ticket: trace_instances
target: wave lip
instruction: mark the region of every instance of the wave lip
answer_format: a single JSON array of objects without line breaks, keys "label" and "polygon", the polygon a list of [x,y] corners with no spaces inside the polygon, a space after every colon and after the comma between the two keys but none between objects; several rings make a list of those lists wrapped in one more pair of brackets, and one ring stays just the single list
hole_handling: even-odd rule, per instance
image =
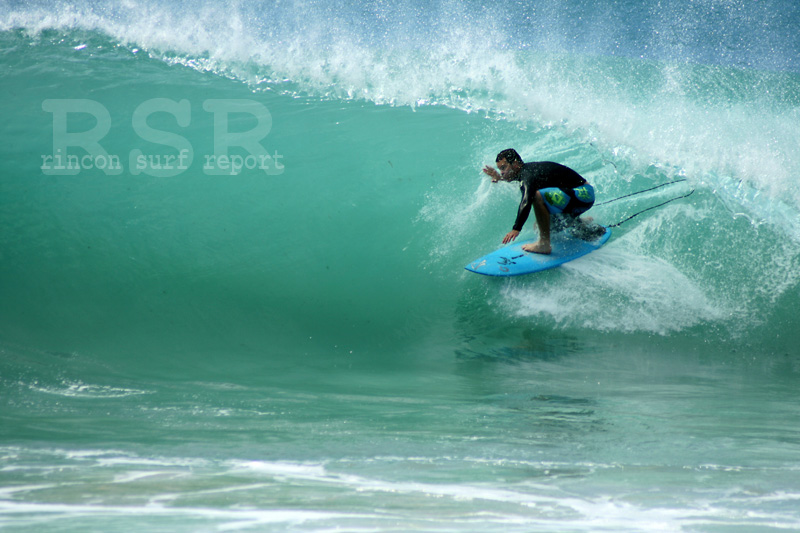
[{"label": "wave lip", "polygon": [[[440,105],[501,117],[527,127],[544,124],[560,125],[584,135],[606,151],[626,150],[642,162],[675,167],[696,178],[707,175],[740,181],[800,213],[800,193],[793,177],[800,175],[800,148],[794,140],[800,137],[800,75],[791,71],[771,71],[722,62],[702,65],[691,58],[702,57],[709,46],[706,23],[691,20],[677,7],[658,14],[628,5],[630,27],[598,26],[592,40],[575,51],[558,32],[573,31],[578,20],[601,20],[605,14],[599,6],[580,5],[574,14],[542,9],[518,14],[528,30],[507,31],[502,6],[495,9],[444,1],[410,6],[406,10],[394,2],[359,4],[338,10],[326,3],[257,4],[198,2],[155,1],[79,2],[44,2],[9,7],[2,29],[23,28],[35,35],[47,30],[100,32],[121,45],[144,51],[164,61],[239,79],[258,89],[403,106]],[[757,42],[742,50],[736,35],[752,40],[752,27],[763,18],[782,25],[769,7],[759,7],[745,16],[736,2],[719,10],[702,2],[683,5],[687,13],[707,8],[716,25],[714,35],[735,43],[740,55],[750,58],[765,54]],[[770,55],[800,47],[796,33],[775,44]],[[795,4],[774,1],[789,22],[800,14]],[[653,57],[638,53],[656,46],[663,52]],[[650,38],[626,38],[627,32],[651,34]],[[508,18],[520,9],[510,4],[505,6]],[[683,27],[682,36],[664,28]],[[602,43],[618,42],[611,50]]]}]

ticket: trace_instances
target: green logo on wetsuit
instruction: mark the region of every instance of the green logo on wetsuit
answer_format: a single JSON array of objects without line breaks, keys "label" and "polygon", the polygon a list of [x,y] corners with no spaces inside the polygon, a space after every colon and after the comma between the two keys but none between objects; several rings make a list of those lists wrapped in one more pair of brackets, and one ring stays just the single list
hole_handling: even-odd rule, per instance
[{"label": "green logo on wetsuit", "polygon": [[545,192],[545,198],[549,204],[555,207],[559,208],[563,208],[568,202],[568,198],[561,190],[551,191]]},{"label": "green logo on wetsuit", "polygon": [[588,203],[592,201],[592,196],[589,191],[585,186],[581,186],[581,187],[574,189],[575,194],[577,198],[585,203]]}]

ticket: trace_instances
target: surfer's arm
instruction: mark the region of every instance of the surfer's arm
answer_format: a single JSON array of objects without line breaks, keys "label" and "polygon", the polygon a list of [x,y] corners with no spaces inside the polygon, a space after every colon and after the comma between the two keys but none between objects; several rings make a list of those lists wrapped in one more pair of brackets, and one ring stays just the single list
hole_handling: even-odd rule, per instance
[{"label": "surfer's arm", "polygon": [[505,244],[515,240],[519,234],[530,213],[532,205],[529,200],[528,191],[528,187],[523,187],[523,195],[520,204],[516,220],[512,230],[506,234],[502,242]]},{"label": "surfer's arm", "polygon": [[518,234],[521,231],[524,224],[528,219],[532,206],[532,202],[529,193],[529,187],[523,187],[523,195],[518,209],[518,213],[513,228]]}]

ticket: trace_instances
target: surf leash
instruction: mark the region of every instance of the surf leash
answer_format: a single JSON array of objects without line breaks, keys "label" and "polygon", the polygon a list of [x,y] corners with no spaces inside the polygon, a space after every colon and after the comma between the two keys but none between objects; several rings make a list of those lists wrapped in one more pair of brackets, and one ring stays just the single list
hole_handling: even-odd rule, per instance
[{"label": "surf leash", "polygon": [[673,184],[687,181],[686,177],[681,179],[675,180],[668,182],[646,189],[625,195],[614,199],[599,203],[595,204],[597,206],[608,204],[619,200],[648,192],[663,187]]},{"label": "surf leash", "polygon": [[[696,191],[693,189],[686,194],[675,197],[656,205],[647,208],[635,213],[621,221],[615,224],[606,226],[610,228],[617,227],[643,213],[663,206],[677,200],[689,197]],[[673,184],[688,181],[684,178],[665,183],[646,189],[632,193],[610,200],[596,204],[596,206],[608,204],[619,200],[641,194]]]}]

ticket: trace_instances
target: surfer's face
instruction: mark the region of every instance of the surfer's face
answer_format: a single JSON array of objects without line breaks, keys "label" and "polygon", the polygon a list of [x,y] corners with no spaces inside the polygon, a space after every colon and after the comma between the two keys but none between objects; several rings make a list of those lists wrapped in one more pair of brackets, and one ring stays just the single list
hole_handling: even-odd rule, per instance
[{"label": "surfer's face", "polygon": [[501,174],[501,179],[504,181],[509,181],[513,180],[516,176],[519,170],[518,165],[514,164],[509,164],[505,158],[499,160],[496,164]]}]

